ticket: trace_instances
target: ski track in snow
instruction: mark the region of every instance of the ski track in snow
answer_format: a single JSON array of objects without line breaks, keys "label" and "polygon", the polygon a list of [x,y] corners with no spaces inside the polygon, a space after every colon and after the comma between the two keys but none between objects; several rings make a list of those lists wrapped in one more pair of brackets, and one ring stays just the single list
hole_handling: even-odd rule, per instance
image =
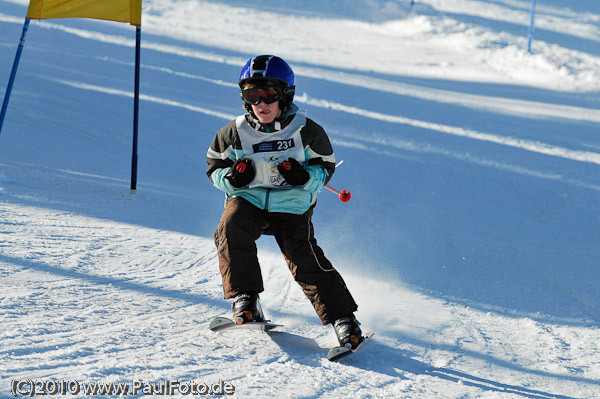
[{"label": "ski track in snow", "polygon": [[[599,263],[595,249],[600,143],[588,134],[600,120],[597,104],[599,54],[581,50],[585,44],[598,43],[599,10],[568,9],[556,1],[538,5],[538,30],[560,40],[560,45],[535,39],[536,54],[524,53],[520,27],[527,27],[529,1],[419,0],[411,12],[405,4],[367,0],[309,1],[294,15],[277,1],[263,1],[254,8],[241,0],[225,4],[202,1],[144,1],[144,74],[150,81],[140,97],[157,114],[146,116],[142,160],[143,181],[137,195],[125,195],[128,180],[116,172],[127,164],[118,160],[116,145],[130,145],[115,132],[95,130],[96,117],[120,121],[126,117],[110,106],[133,96],[119,79],[98,80],[105,70],[133,65],[117,55],[78,54],[85,46],[134,47],[130,26],[93,22],[34,22],[35,35],[60,34],[67,48],[26,45],[24,67],[14,91],[6,129],[0,137],[0,327],[0,397],[10,397],[13,379],[76,380],[83,382],[160,382],[166,379],[213,384],[223,380],[236,387],[233,397],[332,398],[600,398],[600,312],[595,274],[587,281],[579,275]],[[268,317],[286,326],[279,333],[215,334],[206,328],[213,317],[228,314],[229,302],[223,299],[216,252],[210,233],[198,234],[198,224],[214,225],[219,218],[206,216],[216,195],[208,185],[190,188],[204,172],[195,170],[210,138],[183,137],[171,132],[172,126],[187,128],[201,117],[217,125],[234,118],[240,106],[229,107],[236,83],[189,67],[203,61],[216,69],[239,68],[253,51],[259,53],[274,30],[282,33],[270,49],[299,65],[293,67],[309,88],[299,90],[296,102],[341,123],[329,132],[336,149],[354,156],[361,173],[350,161],[342,170],[387,182],[375,186],[338,177],[335,183],[352,181],[357,192],[355,209],[368,243],[374,215],[389,219],[373,227],[377,256],[385,257],[386,223],[407,223],[407,229],[425,228],[423,243],[410,234],[396,236],[394,245],[420,253],[422,268],[437,260],[430,252],[462,256],[460,263],[447,258],[435,272],[445,291],[458,283],[444,273],[468,279],[463,292],[493,291],[506,282],[494,274],[525,276],[518,300],[541,306],[537,313],[458,297],[397,281],[409,258],[395,260],[398,271],[387,270],[376,256],[365,261],[336,254],[343,276],[360,306],[358,314],[365,331],[376,331],[376,338],[356,357],[334,364],[324,358],[336,339],[330,326],[321,326],[278,252],[259,249],[266,289],[261,298]],[[472,232],[457,204],[477,205],[470,197],[489,201],[495,195],[499,200],[470,211],[523,219],[497,228],[477,225]],[[27,0],[0,0],[0,22],[0,32],[15,32]],[[78,57],[93,59],[99,71],[53,70],[39,54],[45,51],[77,63]],[[556,266],[510,262],[513,252],[568,260],[573,279]],[[350,217],[324,197],[319,210],[337,227],[334,243]],[[454,235],[486,236],[476,243],[499,245],[499,252],[470,253]],[[389,198],[388,165],[398,168],[400,205]],[[95,162],[94,151],[62,154],[56,147],[70,148],[72,142],[91,144],[103,157]],[[17,37],[2,38],[3,65],[8,65]],[[541,230],[546,226],[570,241],[549,243]],[[180,94],[200,88],[215,98],[196,102],[196,94]],[[241,22],[248,18],[271,21],[263,30]],[[179,148],[202,145],[191,161]],[[413,102],[433,109],[422,113],[401,107]],[[80,99],[96,95],[93,116]],[[434,203],[438,192],[447,195],[448,210]],[[162,160],[174,154],[173,159],[155,167],[143,163],[146,159]],[[570,128],[566,138],[551,129],[553,123]],[[435,114],[441,110],[446,114],[475,115],[475,121]],[[402,106],[384,109],[379,98],[391,99]],[[304,32],[303,42],[288,50],[298,30]],[[25,139],[33,128],[39,133],[39,144]],[[460,175],[437,173],[436,163]],[[374,187],[378,201],[364,205]],[[511,199],[523,209],[501,208]],[[478,264],[465,261],[470,256],[485,256]],[[457,91],[447,82],[468,82]],[[411,210],[424,219],[411,224]],[[579,218],[572,222],[561,218],[561,212]],[[533,292],[547,294],[548,307]],[[569,302],[557,311],[550,304]],[[382,159],[367,163],[362,156]],[[407,54],[400,63],[394,53]],[[441,234],[443,245],[432,246]]]},{"label": "ski track in snow", "polygon": [[[556,379],[565,393],[597,388],[599,330],[582,327],[578,328],[535,322],[528,318],[504,317],[434,300],[402,288],[352,275],[348,280],[360,302],[364,325],[377,331],[379,335],[358,358],[341,365],[323,359],[334,335],[311,319],[312,310],[288,276],[278,254],[261,253],[268,285],[263,300],[270,315],[287,326],[280,333],[252,333],[242,339],[234,334],[213,334],[205,326],[224,309],[213,242],[204,238],[92,218],[41,207],[2,203],[0,207],[2,218],[1,291],[7,293],[0,302],[3,378],[5,384],[12,378],[99,380],[104,382],[159,381],[167,378],[216,382],[222,379],[233,384],[244,397],[312,397],[353,395],[357,397],[420,397],[437,394],[449,381],[459,383],[460,390],[492,394],[511,393],[524,398],[569,398],[578,396],[553,394]],[[387,294],[372,297],[373,290]],[[282,376],[293,379],[282,384]]]},{"label": "ski track in snow", "polygon": [[[100,380],[105,382],[158,381],[167,378],[216,382],[223,379],[233,384],[244,397],[254,396],[305,397],[335,396],[388,397],[431,395],[452,380],[468,391],[511,394],[534,398],[569,398],[578,396],[552,394],[553,381],[559,379],[565,393],[599,385],[591,376],[597,373],[598,330],[538,323],[528,318],[503,317],[433,300],[398,287],[386,287],[386,283],[351,276],[348,281],[362,304],[363,324],[378,331],[378,336],[362,354],[348,365],[329,363],[324,357],[333,334],[310,319],[312,310],[305,302],[299,289],[292,286],[278,254],[261,253],[269,288],[263,299],[266,309],[287,327],[277,334],[252,333],[242,339],[234,334],[214,334],[206,329],[208,322],[223,311],[215,249],[209,239],[108,221],[40,207],[2,203],[0,209],[3,223],[0,285],[6,294],[0,303],[2,318],[2,372],[5,383],[11,378]],[[375,298],[369,295],[374,290],[389,292]],[[294,379],[282,385],[281,376]],[[412,317],[417,310],[423,316]]]}]

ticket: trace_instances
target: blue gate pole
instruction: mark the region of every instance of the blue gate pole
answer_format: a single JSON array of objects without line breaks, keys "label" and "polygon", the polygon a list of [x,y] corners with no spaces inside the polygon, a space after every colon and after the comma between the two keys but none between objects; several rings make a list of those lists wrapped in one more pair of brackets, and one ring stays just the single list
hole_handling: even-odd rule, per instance
[{"label": "blue gate pole", "polygon": [[140,69],[140,58],[141,36],[141,25],[136,25],[136,39],[135,62],[134,94],[134,110],[133,133],[132,163],[131,172],[131,184],[130,189],[132,194],[136,194],[137,182],[138,146],[139,106],[139,91]]},{"label": "blue gate pole", "polygon": [[528,46],[527,48],[528,52],[531,52],[531,43],[533,34],[534,22],[535,10],[536,4],[536,0],[532,0],[531,14],[530,23],[528,31]]},{"label": "blue gate pole", "polygon": [[3,124],[5,117],[11,93],[22,52],[26,36],[27,31],[29,26],[30,19],[26,17],[23,27],[22,33],[15,57],[11,73],[9,79],[3,102],[2,108],[0,114],[0,133],[1,133]]}]

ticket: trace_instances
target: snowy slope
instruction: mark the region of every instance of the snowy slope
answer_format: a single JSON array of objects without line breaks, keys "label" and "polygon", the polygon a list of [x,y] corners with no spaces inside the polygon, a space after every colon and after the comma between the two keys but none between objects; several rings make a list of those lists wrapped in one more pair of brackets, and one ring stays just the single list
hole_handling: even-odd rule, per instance
[{"label": "snowy slope", "polygon": [[[600,2],[538,1],[532,54],[525,51],[530,0],[450,0],[396,1],[370,0],[304,1],[293,5],[275,0],[214,2],[190,0],[144,1],[138,194],[129,195],[134,31],[129,25],[88,20],[32,21],[0,141],[0,397],[11,397],[12,381],[25,379],[112,383],[176,381],[215,384],[222,380],[236,387],[234,397],[381,398],[600,398],[600,139],[598,127],[600,120]],[[262,302],[269,317],[287,326],[279,333],[215,334],[206,329],[211,318],[228,313],[229,302],[223,300],[212,234],[223,207],[223,196],[205,179],[205,151],[217,129],[242,111],[235,82],[245,60],[258,53],[276,53],[289,61],[297,74],[297,103],[328,131],[342,165],[330,184],[353,193],[347,205],[322,191],[314,220],[319,242],[344,277],[356,299],[364,329],[378,332],[368,351],[343,364],[331,364],[323,358],[336,339],[330,326],[322,326],[291,277],[270,236],[258,240],[266,287]],[[5,89],[24,18],[27,0],[0,0],[0,89]]]}]

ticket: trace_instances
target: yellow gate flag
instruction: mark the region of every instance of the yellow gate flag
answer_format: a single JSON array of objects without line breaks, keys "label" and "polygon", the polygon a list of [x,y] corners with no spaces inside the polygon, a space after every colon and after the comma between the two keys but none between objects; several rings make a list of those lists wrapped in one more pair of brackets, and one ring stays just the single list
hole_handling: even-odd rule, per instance
[{"label": "yellow gate flag", "polygon": [[141,25],[141,10],[142,0],[30,0],[28,11],[26,17],[32,19],[76,18],[90,18],[116,21],[121,22],[128,22],[132,25]]}]

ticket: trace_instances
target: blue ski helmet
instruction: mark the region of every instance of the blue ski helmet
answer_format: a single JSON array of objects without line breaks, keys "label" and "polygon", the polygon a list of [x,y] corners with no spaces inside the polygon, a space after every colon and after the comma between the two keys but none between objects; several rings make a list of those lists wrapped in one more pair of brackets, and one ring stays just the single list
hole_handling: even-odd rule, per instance
[{"label": "blue ski helmet", "polygon": [[[247,61],[241,71],[238,84],[240,88],[240,96],[244,85],[249,82],[255,81],[269,81],[276,84],[282,88],[284,98],[280,102],[280,107],[284,110],[292,103],[295,92],[295,76],[293,71],[289,65],[281,58],[273,55],[259,55]],[[244,108],[249,109],[249,105],[244,103]]]}]

